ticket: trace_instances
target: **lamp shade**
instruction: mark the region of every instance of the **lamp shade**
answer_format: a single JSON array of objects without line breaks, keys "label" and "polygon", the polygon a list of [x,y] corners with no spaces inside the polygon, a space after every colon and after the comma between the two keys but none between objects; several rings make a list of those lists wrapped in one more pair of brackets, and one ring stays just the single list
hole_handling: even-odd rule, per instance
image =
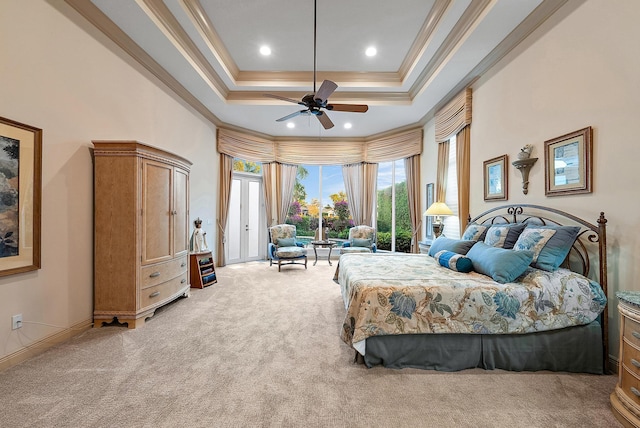
[{"label": "lamp shade", "polygon": [[435,202],[425,211],[424,216],[449,216],[454,215],[450,208],[443,202]]}]

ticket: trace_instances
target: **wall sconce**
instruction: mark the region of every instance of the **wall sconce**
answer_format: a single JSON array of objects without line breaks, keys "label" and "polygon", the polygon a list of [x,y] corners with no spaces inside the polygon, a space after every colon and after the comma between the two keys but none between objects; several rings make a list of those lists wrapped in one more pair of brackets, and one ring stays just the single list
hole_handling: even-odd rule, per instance
[{"label": "wall sconce", "polygon": [[435,218],[432,227],[433,232],[436,239],[442,234],[444,227],[441,217],[454,215],[450,208],[443,202],[435,202],[425,211],[424,216],[434,216]]},{"label": "wall sconce", "polygon": [[512,161],[512,165],[521,172],[522,176],[522,180],[523,192],[526,195],[528,192],[528,186],[529,182],[528,180],[530,168],[537,162],[538,158],[526,158],[524,159],[519,159],[513,162]]}]

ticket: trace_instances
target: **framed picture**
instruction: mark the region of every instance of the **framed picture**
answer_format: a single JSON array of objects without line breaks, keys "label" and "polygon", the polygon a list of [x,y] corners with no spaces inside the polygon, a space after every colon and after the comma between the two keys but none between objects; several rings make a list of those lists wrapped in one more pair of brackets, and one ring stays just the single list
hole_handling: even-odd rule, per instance
[{"label": "framed picture", "polygon": [[41,267],[41,214],[42,130],[37,128],[0,117],[0,276],[36,270]]},{"label": "framed picture", "polygon": [[484,162],[484,201],[499,200],[507,200],[508,196],[508,175],[506,171],[508,159],[507,155],[503,155]]},{"label": "framed picture", "polygon": [[544,142],[545,153],[545,195],[550,196],[584,193],[592,193],[592,128],[588,127]]},{"label": "framed picture", "polygon": [[[426,186],[426,208],[428,209],[434,202],[434,183],[428,183]],[[426,216],[426,232],[425,234],[426,240],[431,240],[435,239],[433,232],[433,216]]]}]

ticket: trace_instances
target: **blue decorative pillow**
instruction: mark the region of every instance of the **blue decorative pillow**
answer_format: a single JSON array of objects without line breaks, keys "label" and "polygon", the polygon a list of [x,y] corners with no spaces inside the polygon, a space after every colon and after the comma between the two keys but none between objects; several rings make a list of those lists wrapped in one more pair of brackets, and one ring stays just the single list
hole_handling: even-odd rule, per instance
[{"label": "blue decorative pillow", "polygon": [[483,241],[487,232],[488,228],[487,226],[477,224],[473,223],[468,225],[461,239],[464,240]]},{"label": "blue decorative pillow", "polygon": [[443,250],[436,253],[434,257],[438,263],[442,266],[458,272],[467,273],[473,271],[473,266],[471,260],[463,255],[455,253],[450,251]]},{"label": "blue decorative pillow", "polygon": [[[529,225],[525,231],[531,230],[531,233],[548,234],[552,235],[540,249],[537,256],[533,261],[532,266],[547,271],[556,271],[566,258],[580,231],[580,226],[561,226],[549,225],[545,226],[539,225]],[[551,234],[550,230],[555,232]],[[518,245],[519,248],[524,245]]]},{"label": "blue decorative pillow", "polygon": [[517,251],[496,247],[489,246],[483,242],[477,242],[466,255],[472,261],[473,269],[478,272],[491,277],[495,282],[504,283],[512,282],[526,271],[533,259],[533,253],[530,251]]},{"label": "blue decorative pillow", "polygon": [[556,232],[555,230],[546,228],[540,228],[528,226],[525,229],[518,238],[513,248],[516,251],[528,250],[533,252],[533,257],[532,264],[535,264],[540,253],[547,243],[553,236]]},{"label": "blue decorative pillow", "polygon": [[277,241],[277,247],[291,247],[296,246],[295,242],[295,238],[278,238]]},{"label": "blue decorative pillow", "polygon": [[524,223],[514,223],[510,224],[500,224],[492,225],[488,230],[484,239],[484,243],[491,246],[509,249],[513,248],[519,236],[527,225]]},{"label": "blue decorative pillow", "polygon": [[434,240],[431,245],[428,254],[433,257],[435,254],[443,250],[449,251],[460,254],[465,255],[469,250],[476,242],[468,240],[459,240],[443,237],[442,236]]},{"label": "blue decorative pillow", "polygon": [[356,247],[367,247],[367,248],[371,247],[372,241],[371,239],[366,239],[354,238],[352,241],[351,246]]}]

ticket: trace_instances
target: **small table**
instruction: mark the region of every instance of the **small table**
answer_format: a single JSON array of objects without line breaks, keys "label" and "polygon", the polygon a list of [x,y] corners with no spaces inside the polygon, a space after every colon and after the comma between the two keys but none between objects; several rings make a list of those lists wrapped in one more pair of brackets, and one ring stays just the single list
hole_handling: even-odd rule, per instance
[{"label": "small table", "polygon": [[327,259],[330,266],[332,266],[332,264],[330,260],[332,248],[336,246],[337,244],[336,242],[332,241],[313,241],[309,242],[313,245],[313,248],[315,256],[315,260],[313,264],[315,266],[318,260],[317,249],[318,247],[325,248],[329,248],[329,252],[328,257]]}]

